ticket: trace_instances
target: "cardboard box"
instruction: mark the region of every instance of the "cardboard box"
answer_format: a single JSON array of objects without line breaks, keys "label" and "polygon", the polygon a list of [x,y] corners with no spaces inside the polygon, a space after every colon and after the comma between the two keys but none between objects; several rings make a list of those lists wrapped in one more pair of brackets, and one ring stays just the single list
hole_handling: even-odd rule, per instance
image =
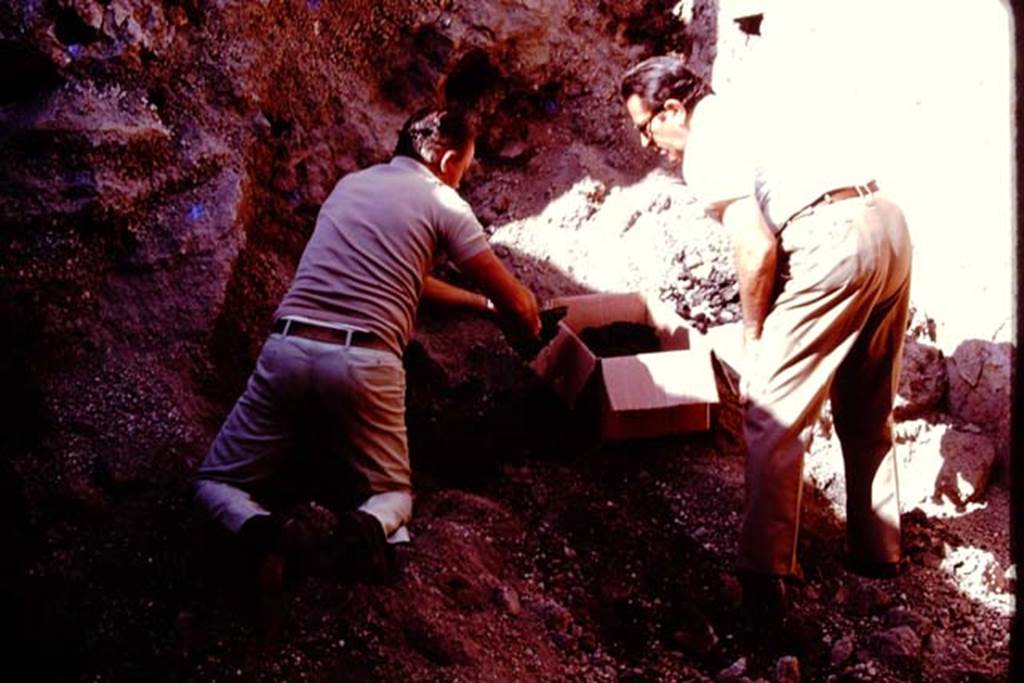
[{"label": "cardboard box", "polygon": [[738,376],[742,367],[743,349],[743,334],[742,323],[737,322],[718,326],[708,330],[704,338],[718,360]]},{"label": "cardboard box", "polygon": [[732,392],[737,394],[741,376],[743,353],[743,324],[737,322],[710,328],[704,337],[713,354],[723,369],[724,377]]},{"label": "cardboard box", "polygon": [[[636,293],[619,294],[599,294],[559,298],[550,302],[550,306],[566,306],[568,310],[555,337],[538,355],[531,365],[571,409],[586,390],[598,392],[601,437],[610,440],[651,437],[710,429],[713,409],[719,399],[709,348],[667,304]],[[598,358],[577,335],[585,328],[604,326],[619,321],[645,324],[655,329],[662,351],[610,358]]]}]

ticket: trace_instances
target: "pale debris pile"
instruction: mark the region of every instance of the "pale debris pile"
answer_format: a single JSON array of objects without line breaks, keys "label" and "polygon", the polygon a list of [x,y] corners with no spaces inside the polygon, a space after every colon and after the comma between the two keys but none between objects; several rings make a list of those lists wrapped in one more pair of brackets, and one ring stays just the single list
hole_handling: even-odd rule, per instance
[{"label": "pale debris pile", "polygon": [[599,292],[640,291],[674,303],[680,316],[704,332],[708,327],[739,320],[739,299],[728,232],[719,224],[705,217],[699,202],[678,178],[659,168],[632,186],[611,186],[587,174],[566,192],[550,201],[540,214],[504,224],[495,233],[491,241],[555,268],[583,288]]}]

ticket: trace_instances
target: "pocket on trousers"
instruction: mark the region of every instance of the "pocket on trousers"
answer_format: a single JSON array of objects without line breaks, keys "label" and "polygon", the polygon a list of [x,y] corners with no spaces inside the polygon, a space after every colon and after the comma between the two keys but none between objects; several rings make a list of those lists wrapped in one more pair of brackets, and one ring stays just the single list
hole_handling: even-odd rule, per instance
[{"label": "pocket on trousers", "polygon": [[256,363],[258,369],[262,369],[266,373],[273,374],[276,363],[280,354],[281,345],[283,338],[278,335],[270,335],[265,341],[262,347]]},{"label": "pocket on trousers", "polygon": [[[826,210],[796,221],[786,228],[781,246],[785,253],[787,279],[792,280],[794,286],[808,290],[831,289],[856,277],[859,266],[860,239],[855,220],[846,212],[836,212],[834,207],[826,207]],[[793,228],[797,228],[791,235],[785,234]]]},{"label": "pocket on trousers", "polygon": [[399,391],[404,393],[405,387],[405,376],[404,367],[401,360],[391,352],[372,349],[352,348],[347,350],[349,375],[351,380],[357,387],[378,392]]}]

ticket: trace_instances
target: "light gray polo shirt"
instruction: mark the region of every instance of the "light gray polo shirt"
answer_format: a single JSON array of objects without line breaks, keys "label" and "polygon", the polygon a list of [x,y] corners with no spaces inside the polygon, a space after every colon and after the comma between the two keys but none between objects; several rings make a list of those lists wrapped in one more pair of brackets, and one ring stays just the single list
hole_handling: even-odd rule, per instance
[{"label": "light gray polo shirt", "polygon": [[302,255],[293,281],[275,314],[275,319],[291,316],[356,326],[376,333],[399,355],[411,335],[424,281],[441,249],[457,265],[489,248],[484,231],[467,203],[449,186],[443,183],[423,164],[409,157],[397,156],[386,164],[380,164],[345,176],[339,181],[319,211],[315,229]]}]

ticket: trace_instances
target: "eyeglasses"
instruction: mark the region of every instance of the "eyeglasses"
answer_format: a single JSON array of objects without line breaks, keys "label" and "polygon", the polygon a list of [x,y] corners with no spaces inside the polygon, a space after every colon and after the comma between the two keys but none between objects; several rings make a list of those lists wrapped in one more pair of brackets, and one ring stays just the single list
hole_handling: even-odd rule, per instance
[{"label": "eyeglasses", "polygon": [[653,122],[664,110],[664,104],[660,104],[642,124],[637,124],[635,127],[642,136],[648,139],[652,139],[652,135],[650,129]]}]

